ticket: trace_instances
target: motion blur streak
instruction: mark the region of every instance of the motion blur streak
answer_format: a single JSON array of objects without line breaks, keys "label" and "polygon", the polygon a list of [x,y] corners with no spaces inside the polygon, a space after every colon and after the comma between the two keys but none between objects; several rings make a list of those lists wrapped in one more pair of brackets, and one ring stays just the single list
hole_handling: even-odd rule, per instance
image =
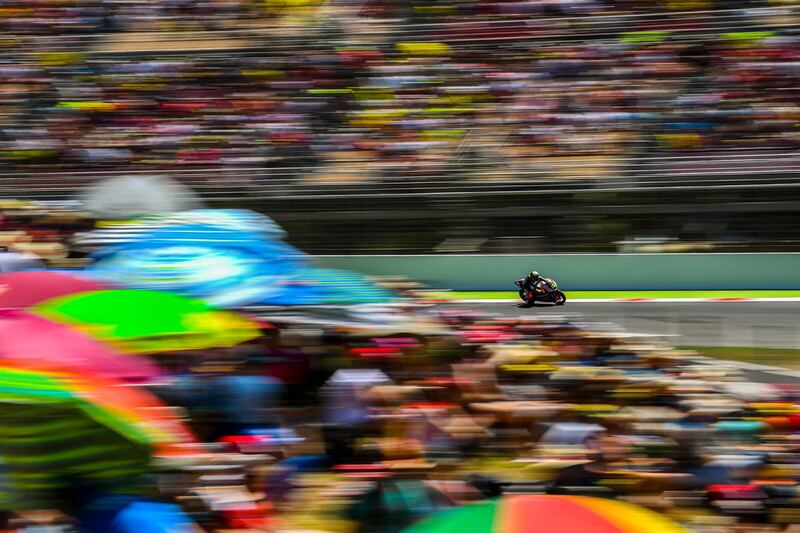
[{"label": "motion blur streak", "polygon": [[[800,290],[800,4],[784,0],[7,0],[0,2],[0,374],[0,531],[20,533],[157,533],[266,531],[277,533],[797,533],[800,522],[800,331],[795,302],[749,301],[761,289],[780,299]],[[673,301],[687,290],[717,291],[736,302]],[[628,290],[627,300],[580,304],[584,292]],[[466,291],[505,291],[492,303],[452,300]]]}]

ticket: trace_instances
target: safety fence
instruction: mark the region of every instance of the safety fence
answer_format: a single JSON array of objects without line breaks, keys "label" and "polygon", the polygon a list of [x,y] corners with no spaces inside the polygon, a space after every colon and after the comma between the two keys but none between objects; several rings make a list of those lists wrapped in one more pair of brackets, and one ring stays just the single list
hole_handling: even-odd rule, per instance
[{"label": "safety fence", "polygon": [[787,188],[800,184],[800,154],[771,151],[741,153],[733,150],[688,155],[632,158],[610,157],[603,160],[581,161],[581,157],[546,158],[509,160],[497,163],[471,163],[467,165],[452,161],[428,169],[413,164],[393,166],[375,159],[327,167],[323,165],[311,167],[272,166],[267,160],[263,167],[203,165],[199,168],[154,167],[138,170],[134,167],[76,172],[42,169],[32,172],[9,172],[0,174],[0,196],[37,198],[58,197],[77,191],[92,183],[115,176],[155,174],[166,175],[191,186],[208,199],[224,199],[243,195],[250,200],[290,198],[295,199],[338,196],[360,197],[467,196],[490,194],[538,194],[577,191],[616,192],[643,189],[654,191],[663,190]]},{"label": "safety fence", "polygon": [[[729,9],[678,11],[653,10],[648,12],[613,12],[569,15],[544,13],[533,3],[518,3],[498,4],[498,10],[479,12],[457,11],[443,17],[420,10],[408,9],[405,17],[390,16],[374,17],[368,10],[337,7],[328,2],[302,17],[282,20],[279,13],[260,10],[227,16],[223,13],[211,14],[210,24],[198,25],[184,15],[166,14],[150,10],[141,14],[141,19],[154,20],[149,29],[142,29],[140,24],[122,25],[119,31],[109,32],[100,25],[89,33],[57,24],[43,25],[38,31],[35,27],[27,33],[15,34],[13,26],[3,35],[2,44],[24,53],[35,51],[70,51],[91,49],[99,43],[118,43],[130,41],[162,40],[158,35],[166,35],[179,46],[182,41],[197,40],[198,35],[215,40],[234,40],[248,38],[301,38],[315,32],[330,32],[330,22],[351,23],[362,20],[371,23],[384,23],[389,30],[359,36],[365,40],[398,39],[417,41],[443,41],[475,44],[534,39],[545,41],[556,41],[605,38],[638,32],[650,35],[631,35],[630,39],[656,38],[660,35],[680,36],[685,38],[712,33],[743,32],[774,30],[793,32],[797,30],[800,6],[794,5]],[[307,41],[272,43],[279,47],[312,49],[326,44]],[[255,43],[242,42],[243,47],[259,46]],[[176,33],[158,28],[175,27]],[[352,36],[338,39],[353,41]]]}]

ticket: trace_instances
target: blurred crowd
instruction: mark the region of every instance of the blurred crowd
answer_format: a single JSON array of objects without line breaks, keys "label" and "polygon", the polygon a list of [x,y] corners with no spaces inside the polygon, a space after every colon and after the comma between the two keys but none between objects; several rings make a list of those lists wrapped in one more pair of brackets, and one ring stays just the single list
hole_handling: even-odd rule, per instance
[{"label": "blurred crowd", "polygon": [[[179,505],[185,515],[206,531],[229,530],[349,532],[395,532],[443,509],[508,494],[561,494],[623,499],[661,512],[697,532],[788,532],[800,513],[797,433],[800,428],[800,393],[794,385],[761,385],[730,367],[695,362],[692,353],[675,350],[655,339],[556,317],[505,318],[451,307],[425,311],[418,328],[393,332],[380,328],[280,324],[260,339],[232,349],[165,354],[156,358],[171,375],[150,389],[180,408],[205,443],[205,452],[155,458],[148,496]],[[20,524],[64,523],[64,516],[53,512],[36,514],[25,511],[13,520]]]},{"label": "blurred crowd", "polygon": [[[439,318],[454,330],[456,337],[419,336],[378,338],[349,333],[320,346],[335,371],[321,388],[326,456],[337,475],[315,483],[298,476],[278,515],[295,527],[329,530],[338,522],[344,530],[397,531],[437,510],[501,494],[572,494],[620,498],[659,510],[699,531],[778,531],[797,521],[795,446],[797,390],[790,386],[756,385],[733,369],[693,363],[692,353],[677,351],[651,339],[558,319],[547,322],[531,318],[502,319],[473,312],[442,311]],[[298,510],[310,498],[327,501],[322,518]]]},{"label": "blurred crowd", "polygon": [[[0,270],[20,270],[19,260],[8,265],[9,256],[34,255],[61,270],[0,273],[0,419],[0,530],[27,533],[153,533],[193,531],[355,532],[398,533],[446,509],[516,495],[590,496],[633,503],[658,512],[698,533],[795,532],[800,517],[800,388],[791,374],[767,384],[745,369],[670,346],[657,336],[629,333],[610,324],[586,323],[579,318],[539,313],[508,317],[430,299],[436,294],[406,280],[382,280],[400,299],[387,294],[370,305],[244,305],[235,314],[161,290],[123,290],[132,284],[91,277],[91,270],[69,272],[69,235],[92,223],[71,202],[40,204],[8,201],[0,203],[6,248]],[[216,251],[224,255],[223,227],[234,228],[240,247],[248,230],[282,234],[275,224],[244,212],[194,210],[160,218],[199,248],[196,226],[217,233]],[[158,252],[143,235],[160,225],[156,214],[139,225],[116,225],[93,233],[95,246],[133,239]],[[230,256],[222,269],[204,261],[203,280],[217,284],[216,273],[236,272],[238,265]],[[344,272],[335,271],[333,284],[350,284]],[[178,258],[193,249],[178,241]],[[325,288],[301,279],[315,293]],[[180,271],[175,261],[163,270]]]},{"label": "blurred crowd", "polygon": [[[700,2],[651,3],[571,2],[407,4],[341,4],[341,15],[330,6],[288,2],[283,7],[241,2],[160,2],[157,10],[148,2],[43,4],[39,7],[5,7],[9,12],[43,11],[38,21],[52,32],[51,19],[95,27],[108,23],[108,11],[202,24],[203,20],[251,19],[248,9],[262,9],[276,16],[288,13],[324,13],[308,31],[315,41],[311,49],[297,42],[263,41],[244,50],[147,51],[123,56],[89,48],[4,58],[0,63],[0,153],[6,172],[26,172],[30,184],[85,182],[78,172],[148,170],[173,171],[188,182],[218,185],[248,183],[277,184],[300,179],[337,183],[380,180],[498,178],[543,179],[612,178],[641,170],[650,176],[677,173],[787,172],[797,164],[791,153],[798,147],[798,61],[800,47],[793,31],[799,14],[793,9],[754,5],[704,4]],[[546,25],[559,39],[504,34],[509,16],[536,28]],[[587,35],[575,23],[593,14],[600,18]],[[24,24],[30,19],[21,14],[5,17],[6,25]],[[352,32],[354,21],[382,32]],[[465,24],[483,24],[474,35],[464,37]]]},{"label": "blurred crowd", "polygon": [[0,258],[8,264],[0,265],[0,271],[5,272],[12,270],[9,266],[20,260],[33,262],[32,266],[42,267],[48,265],[54,267],[78,266],[80,260],[74,259],[75,254],[70,241],[77,231],[93,229],[95,221],[87,214],[79,211],[69,202],[45,204],[41,203],[10,200],[0,200]]}]

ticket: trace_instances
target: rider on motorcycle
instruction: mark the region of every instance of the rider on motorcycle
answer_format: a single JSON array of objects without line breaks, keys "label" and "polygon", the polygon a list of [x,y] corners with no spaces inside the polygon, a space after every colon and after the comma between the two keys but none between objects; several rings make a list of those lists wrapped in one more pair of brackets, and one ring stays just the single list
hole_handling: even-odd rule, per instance
[{"label": "rider on motorcycle", "polygon": [[547,280],[541,276],[537,271],[531,271],[525,279],[524,283],[524,287],[536,292],[538,294],[542,294],[545,290],[544,286]]},{"label": "rider on motorcycle", "polygon": [[558,286],[554,280],[543,277],[537,271],[531,271],[525,278],[515,281],[515,285],[519,287],[519,295],[522,300],[531,306],[536,301],[548,302],[563,306],[566,301],[566,296],[562,291],[558,290]]}]

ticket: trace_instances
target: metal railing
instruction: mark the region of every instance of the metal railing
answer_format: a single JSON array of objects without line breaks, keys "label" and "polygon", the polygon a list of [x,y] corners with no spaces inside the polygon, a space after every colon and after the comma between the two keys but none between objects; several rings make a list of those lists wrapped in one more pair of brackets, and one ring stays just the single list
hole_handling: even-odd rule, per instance
[{"label": "metal railing", "polygon": [[[431,22],[390,19],[384,20],[391,30],[381,34],[395,41],[401,40],[420,41],[442,40],[469,45],[478,45],[499,40],[522,40],[553,41],[612,38],[624,33],[639,31],[663,31],[687,40],[697,35],[764,30],[777,30],[795,33],[800,25],[800,6],[674,12],[630,13],[559,16],[545,16],[538,14],[501,17],[473,15],[467,20],[452,20]],[[328,17],[320,15],[318,23],[299,26],[281,24],[275,18],[272,25],[265,24],[261,27],[232,27],[224,29],[156,30],[137,29],[108,33],[21,35],[5,34],[2,41],[15,44],[9,52],[26,55],[32,52],[92,50],[100,43],[109,44],[154,39],[163,40],[164,36],[177,43],[204,38],[218,40],[242,40],[248,37],[261,39],[273,37],[287,38],[290,32],[301,38],[326,29],[326,21],[338,19],[346,23],[373,20],[359,17]],[[305,49],[325,48],[336,42],[302,40],[298,42],[270,42],[272,48]],[[180,17],[166,16],[163,21],[180,21]],[[346,41],[359,40],[348,34]]]},{"label": "metal railing", "polygon": [[[637,165],[630,165],[629,158],[608,156],[607,170],[590,177],[580,170],[598,166],[567,159],[541,164],[539,168],[510,165],[504,168],[496,163],[486,162],[422,171],[413,165],[393,168],[367,163],[342,165],[333,169],[321,167],[280,167],[276,168],[209,166],[193,169],[149,168],[145,169],[93,170],[78,172],[41,171],[0,174],[0,197],[52,198],[65,196],[100,180],[121,175],[166,175],[187,184],[209,199],[241,198],[245,200],[281,199],[351,198],[539,194],[585,190],[602,191],[728,189],[800,187],[800,153],[764,151],[761,156],[731,150],[714,159],[707,154],[650,156],[638,158]],[[663,165],[701,165],[695,170],[688,168],[679,171]],[[336,180],[337,175],[348,178]]]}]

